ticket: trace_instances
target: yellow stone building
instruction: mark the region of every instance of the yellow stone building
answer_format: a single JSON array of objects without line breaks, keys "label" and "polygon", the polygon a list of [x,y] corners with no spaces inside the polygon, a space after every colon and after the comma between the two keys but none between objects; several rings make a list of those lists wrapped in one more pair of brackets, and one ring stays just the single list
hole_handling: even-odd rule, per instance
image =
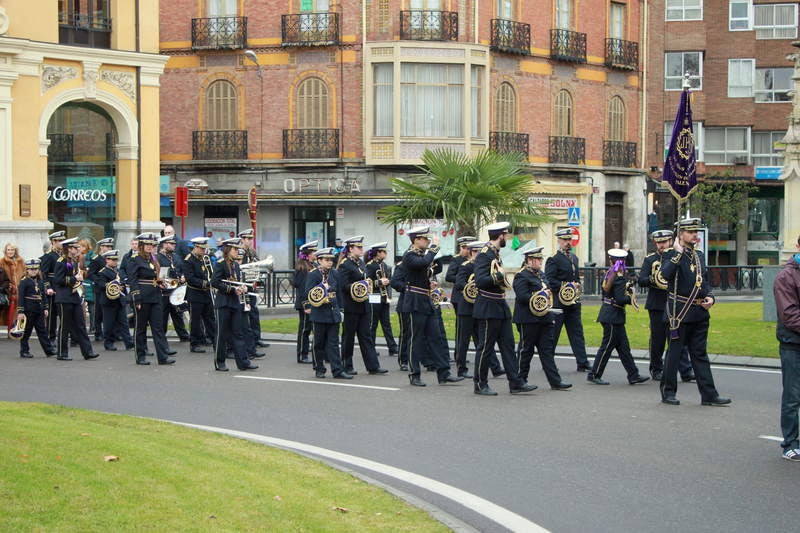
[{"label": "yellow stone building", "polygon": [[127,0],[36,1],[0,0],[0,243],[15,241],[26,258],[40,256],[49,232],[64,228],[70,236],[97,237],[115,235],[123,251],[129,238],[141,231],[160,229],[159,210],[159,80],[167,59],[158,54],[159,4],[157,0],[134,2]]}]

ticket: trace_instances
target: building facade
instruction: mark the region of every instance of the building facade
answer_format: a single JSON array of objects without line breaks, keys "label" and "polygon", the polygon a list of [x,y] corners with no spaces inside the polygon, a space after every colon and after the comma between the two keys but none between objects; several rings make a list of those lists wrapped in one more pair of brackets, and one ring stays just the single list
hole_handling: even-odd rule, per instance
[{"label": "building facade", "polygon": [[[523,230],[520,238],[555,250],[555,231],[572,223],[582,235],[577,250],[583,261],[605,262],[605,251],[615,240],[629,242],[635,251],[646,247],[646,176],[642,168],[642,78],[639,52],[643,14],[639,2],[500,0],[478,2],[462,0],[176,0],[161,3],[161,53],[170,57],[162,81],[161,172],[171,187],[189,186],[190,198],[185,237],[205,234],[220,238],[249,226],[248,192],[254,185],[258,194],[258,250],[275,257],[278,268],[289,267],[299,244],[314,238],[331,245],[338,238],[365,233],[367,241],[387,241],[402,250],[404,228],[386,227],[376,217],[379,207],[395,202],[389,179],[413,175],[425,149],[447,148],[472,155],[488,148],[525,153],[537,196],[554,216],[554,223]],[[161,220],[176,222],[171,208],[164,207]]]},{"label": "building facade", "polygon": [[709,252],[719,252],[721,264],[777,264],[783,236],[779,233],[784,211],[787,207],[780,175],[783,164],[783,141],[791,111],[792,63],[786,59],[795,49],[790,45],[798,36],[798,3],[755,0],[731,0],[723,2],[696,0],[657,0],[650,3],[648,22],[649,46],[647,77],[647,167],[651,169],[648,209],[655,227],[668,227],[675,218],[675,201],[658,184],[681,89],[682,78],[688,71],[692,88],[692,106],[699,177],[712,180],[721,177],[751,181],[757,188],[746,210],[742,212],[739,226],[710,227]]},{"label": "building facade", "polygon": [[39,257],[52,229],[66,229],[69,235],[96,238],[115,234],[123,240],[144,229],[161,229],[157,206],[159,199],[159,77],[167,60],[158,55],[158,2],[138,2],[139,13],[125,0],[82,0],[78,2],[24,2],[0,0],[0,192],[0,241],[18,242],[24,257]]}]

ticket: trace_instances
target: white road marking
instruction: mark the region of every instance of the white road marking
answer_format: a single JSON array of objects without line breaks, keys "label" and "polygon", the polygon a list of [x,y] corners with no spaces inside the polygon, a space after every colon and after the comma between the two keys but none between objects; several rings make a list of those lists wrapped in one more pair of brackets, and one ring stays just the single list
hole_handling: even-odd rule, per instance
[{"label": "white road marking", "polygon": [[171,421],[179,425],[228,435],[260,443],[298,451],[333,460],[397,479],[447,498],[483,516],[512,531],[519,532],[548,532],[548,530],[522,516],[478,496],[449,485],[421,475],[367,459],[303,443],[224,428]]},{"label": "white road marking", "polygon": [[759,435],[758,438],[768,440],[779,442],[783,442],[783,438],[782,437],[763,435]]},{"label": "white road marking", "polygon": [[312,380],[293,379],[285,378],[277,378],[256,376],[244,375],[237,375],[233,378],[244,379],[251,379],[271,381],[286,382],[334,386],[356,388],[392,391],[398,391],[402,389],[393,387],[389,387],[354,384]]}]

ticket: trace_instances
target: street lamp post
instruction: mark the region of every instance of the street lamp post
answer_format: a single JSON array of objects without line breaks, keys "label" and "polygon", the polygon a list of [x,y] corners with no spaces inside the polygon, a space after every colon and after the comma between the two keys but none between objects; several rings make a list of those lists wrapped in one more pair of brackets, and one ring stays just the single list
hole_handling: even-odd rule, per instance
[{"label": "street lamp post", "polygon": [[260,159],[263,159],[263,109],[264,105],[263,86],[263,79],[262,66],[256,53],[252,49],[248,49],[243,52],[245,57],[257,66],[257,74],[259,79],[260,91],[260,99],[259,103],[260,109],[260,124],[259,126],[260,132],[259,142],[260,146]]}]

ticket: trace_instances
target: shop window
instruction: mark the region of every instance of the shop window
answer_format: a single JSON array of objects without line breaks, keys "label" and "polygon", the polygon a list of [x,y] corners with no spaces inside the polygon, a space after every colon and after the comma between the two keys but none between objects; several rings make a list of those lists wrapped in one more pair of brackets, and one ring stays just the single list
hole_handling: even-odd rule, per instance
[{"label": "shop window", "polygon": [[750,207],[748,213],[748,240],[752,240],[777,239],[780,228],[780,198],[753,198],[750,202]]}]

